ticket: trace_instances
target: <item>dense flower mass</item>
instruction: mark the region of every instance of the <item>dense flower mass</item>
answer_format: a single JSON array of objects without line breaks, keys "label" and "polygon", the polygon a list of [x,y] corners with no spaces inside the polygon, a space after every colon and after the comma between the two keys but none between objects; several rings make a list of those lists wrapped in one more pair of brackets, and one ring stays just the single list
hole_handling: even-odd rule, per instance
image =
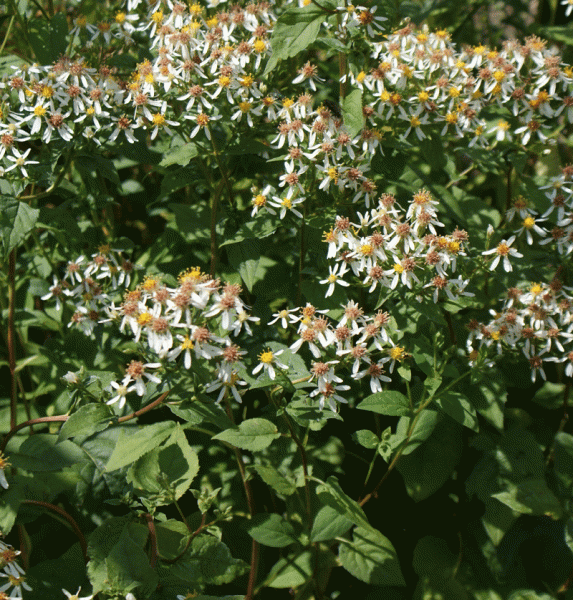
[{"label": "dense flower mass", "polygon": [[[381,289],[411,291],[419,301],[427,297],[435,303],[473,296],[469,268],[460,269],[461,262],[478,259],[479,248],[468,259],[469,235],[460,228],[445,234],[438,214],[439,202],[425,189],[418,190],[405,210],[371,178],[372,160],[392,141],[408,145],[436,132],[482,147],[511,142],[553,144],[552,134],[563,120],[573,122],[573,70],[539,38],[506,42],[500,51],[480,46],[458,50],[445,31],[416,30],[411,24],[380,36],[385,19],[364,7],[343,8],[336,26],[326,19],[322,26],[342,40],[357,33],[370,43],[369,69],[347,73],[340,79],[347,92],[361,91],[363,127],[352,132],[335,102],[316,102],[313,96],[321,82],[320,65],[306,62],[292,81],[293,96],[271,92],[261,77],[269,56],[278,7],[265,2],[229,7],[156,2],[147,13],[144,3],[132,0],[108,27],[96,27],[76,17],[71,34],[88,50],[102,43],[131,44],[135,32],[147,34],[155,58],[141,62],[128,78],[102,63],[97,70],[81,57],[64,56],[52,66],[24,66],[3,80],[3,118],[0,153],[6,177],[34,178],[36,161],[29,145],[33,140],[96,144],[123,138],[132,144],[142,129],[151,141],[163,136],[210,141],[219,120],[277,127],[267,153],[284,157],[284,172],[252,197],[252,217],[264,218],[265,212],[302,219],[304,202],[315,178],[319,190],[364,206],[354,222],[340,216],[326,234],[327,258],[335,262],[325,280],[327,298],[351,276],[371,293]],[[116,293],[129,286],[135,266],[108,248],[87,259],[83,256],[69,263],[63,281],[55,280],[47,298],[72,301],[75,307],[71,323],[90,335],[98,323],[114,321],[144,347],[149,359],[130,361],[123,378],[111,384],[109,403],[123,407],[131,391],[142,397],[150,383],[160,384],[167,365],[179,361],[188,371],[197,359],[214,365],[207,392],[231,393],[240,403],[244,352],[231,340],[257,318],[250,316],[235,285],[223,285],[193,269],[180,277],[178,286],[167,286],[151,275],[119,302]],[[343,401],[340,368],[350,365],[353,380],[368,376],[372,390],[380,390],[385,364],[405,358],[388,333],[390,316],[382,311],[371,317],[349,302],[339,323],[295,309],[275,315],[284,326],[298,323],[293,353],[307,347],[319,364],[333,364],[316,381],[320,407]],[[510,236],[481,251],[486,269],[510,271],[522,255],[515,247],[520,243],[548,245],[565,257],[573,251],[573,171],[568,168],[541,189],[551,206],[541,215],[520,195],[504,218],[515,226]],[[572,326],[569,299],[563,287],[559,302],[552,296],[551,310],[527,308],[507,331],[499,324],[471,330],[467,351],[474,356],[473,344],[514,344],[521,340],[534,375],[543,372],[537,360],[567,361]],[[273,364],[288,369],[267,352],[256,369],[276,378]],[[490,109],[505,109],[505,117],[492,119]],[[534,337],[524,332],[532,325]]]}]

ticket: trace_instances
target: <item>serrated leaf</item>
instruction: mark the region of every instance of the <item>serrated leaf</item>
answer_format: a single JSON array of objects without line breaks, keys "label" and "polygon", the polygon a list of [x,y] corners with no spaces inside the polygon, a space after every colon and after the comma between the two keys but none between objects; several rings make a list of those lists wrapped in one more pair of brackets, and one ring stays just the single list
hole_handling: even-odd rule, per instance
[{"label": "serrated leaf", "polygon": [[537,516],[550,516],[555,519],[561,518],[563,510],[559,501],[547,485],[544,479],[538,478],[527,479],[515,484],[510,483],[507,490],[491,495],[495,498],[512,509],[522,514],[529,514]]},{"label": "serrated leaf", "polygon": [[372,449],[377,447],[380,441],[376,434],[369,430],[360,430],[352,434],[354,441],[363,447],[368,449]]},{"label": "serrated leaf", "polygon": [[261,257],[261,250],[259,241],[255,239],[250,240],[246,240],[234,245],[228,249],[228,257],[231,264],[239,273],[249,292],[252,292],[253,287],[257,280],[257,270]]},{"label": "serrated leaf", "polygon": [[160,167],[165,167],[176,164],[186,167],[192,159],[198,155],[199,151],[198,147],[192,141],[168,150],[159,164]]},{"label": "serrated leaf", "polygon": [[364,399],[361,403],[357,405],[357,409],[365,410],[389,416],[405,416],[410,414],[410,409],[408,399],[401,393],[394,391],[386,391],[373,394]]},{"label": "serrated leaf", "polygon": [[156,448],[145,454],[132,465],[128,472],[127,479],[139,493],[153,501],[156,506],[172,503],[173,499],[177,500],[186,492],[199,470],[199,464],[197,455],[190,446],[181,427],[178,423],[175,430],[163,446]]},{"label": "serrated leaf", "polygon": [[7,256],[12,250],[23,242],[35,226],[40,213],[39,209],[32,208],[25,203],[9,197],[3,196],[0,199],[0,226],[1,240],[4,256]]},{"label": "serrated leaf", "polygon": [[359,89],[354,89],[346,96],[342,102],[342,109],[344,124],[348,131],[350,136],[353,137],[359,133],[362,129],[364,124],[364,119],[362,109],[362,91]]},{"label": "serrated leaf", "polygon": [[128,433],[128,429],[125,426],[121,428],[120,434],[113,452],[106,466],[106,471],[110,472],[131,464],[148,452],[154,449],[170,436],[176,424],[172,422],[162,422],[151,425],[147,425],[136,431]]},{"label": "serrated leaf", "polygon": [[330,506],[323,506],[316,515],[314,520],[310,536],[312,542],[328,541],[345,534],[352,526],[353,522],[334,508]]},{"label": "serrated leaf", "polygon": [[430,437],[423,444],[410,454],[401,456],[397,463],[397,468],[404,480],[409,495],[417,502],[427,498],[439,489],[449,479],[461,456],[462,442],[459,425],[451,420],[445,419],[437,424]]},{"label": "serrated leaf", "polygon": [[268,577],[269,582],[268,587],[277,589],[294,588],[303,584],[311,577],[314,567],[314,554],[307,550],[298,555],[293,554],[285,558],[281,558],[272,568]]},{"label": "serrated leaf", "polygon": [[86,436],[97,432],[102,431],[112,424],[116,418],[111,408],[104,404],[89,404],[79,408],[75,413],[73,413],[63,425],[59,432],[58,441],[62,441],[77,436]]},{"label": "serrated leaf", "polygon": [[141,546],[129,535],[129,531],[126,527],[122,532],[119,539],[105,560],[107,575],[106,583],[110,587],[106,589],[131,589],[135,583],[143,596],[147,597],[156,589],[159,579],[154,569],[150,566],[148,557]]},{"label": "serrated leaf", "polygon": [[275,468],[269,465],[253,465],[252,469],[260,476],[263,481],[279,494],[287,496],[291,495],[296,492],[296,487],[294,484]]},{"label": "serrated leaf", "polygon": [[259,513],[252,518],[247,524],[246,528],[250,536],[261,544],[271,547],[282,548],[296,542],[296,538],[294,529],[290,523],[281,516],[275,513]]},{"label": "serrated leaf", "polygon": [[245,420],[236,428],[232,429],[228,429],[216,435],[211,439],[224,441],[234,446],[244,450],[259,451],[267,447],[276,439],[280,437],[278,430],[274,424],[265,419],[259,418]]},{"label": "serrated leaf", "polygon": [[28,25],[29,40],[35,55],[39,63],[43,65],[50,65],[66,52],[67,42],[68,27],[66,18],[64,12],[59,12],[49,19],[43,17],[31,19]]},{"label": "serrated leaf", "polygon": [[316,492],[323,505],[327,505],[334,509],[340,514],[344,516],[355,524],[361,526],[368,528],[369,524],[366,516],[363,510],[358,503],[348,496],[341,488],[336,477],[332,476],[328,478],[326,483],[322,483],[316,487]]},{"label": "serrated leaf", "polygon": [[435,402],[443,411],[460,424],[474,431],[478,432],[479,428],[476,411],[465,396],[460,393],[449,391],[443,394],[439,394],[438,398]]},{"label": "serrated leaf", "polygon": [[190,547],[183,556],[171,568],[171,572],[182,580],[198,586],[210,585],[222,585],[230,582],[237,577],[248,571],[248,565],[241,560],[233,558],[227,546],[210,535],[200,535],[194,538]]},{"label": "serrated leaf", "polygon": [[54,472],[88,459],[83,451],[74,443],[68,440],[58,442],[56,435],[38,433],[22,441],[18,440],[11,443],[20,443],[19,448],[14,451],[10,450],[9,461],[14,467],[33,472]]},{"label": "serrated leaf", "polygon": [[318,34],[325,15],[323,9],[310,5],[302,8],[296,7],[289,7],[278,19],[274,25],[271,40],[272,53],[262,77],[267,75],[275,68],[279,61],[295,56],[314,42]]},{"label": "serrated leaf", "polygon": [[390,541],[378,531],[371,528],[358,527],[354,530],[352,542],[346,541],[340,543],[339,550],[339,558],[343,567],[355,577],[367,583],[382,586],[404,586],[405,582],[400,567],[396,552]]},{"label": "serrated leaf", "polygon": [[74,163],[76,167],[94,175],[100,175],[107,179],[118,186],[120,185],[120,181],[118,173],[113,161],[98,154],[77,154],[74,159]]},{"label": "serrated leaf", "polygon": [[559,432],[555,437],[555,446],[554,459],[555,473],[560,484],[563,493],[570,498],[573,497],[573,435],[563,432]]}]

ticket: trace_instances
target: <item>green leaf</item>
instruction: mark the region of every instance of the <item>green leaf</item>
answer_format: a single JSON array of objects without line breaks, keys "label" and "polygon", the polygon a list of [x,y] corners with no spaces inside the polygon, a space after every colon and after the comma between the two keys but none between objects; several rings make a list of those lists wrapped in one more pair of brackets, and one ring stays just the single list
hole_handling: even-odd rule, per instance
[{"label": "green leaf", "polygon": [[79,154],[75,156],[74,161],[75,166],[87,173],[89,173],[93,176],[101,175],[106,179],[118,186],[120,185],[120,181],[118,173],[113,161],[98,154]]},{"label": "green leaf", "polygon": [[66,52],[67,42],[68,27],[66,18],[64,12],[59,12],[49,20],[43,17],[31,19],[28,25],[28,29],[30,44],[39,63],[43,65],[50,65]]},{"label": "green leaf", "polygon": [[131,464],[148,452],[154,449],[171,435],[176,424],[172,422],[161,422],[151,425],[146,425],[134,432],[132,428],[122,427],[114,450],[106,466],[108,472],[116,470]]},{"label": "green leaf", "polygon": [[573,435],[563,432],[559,432],[555,437],[555,442],[554,463],[555,473],[562,489],[563,493],[571,499],[573,496]]},{"label": "green leaf", "polygon": [[[33,472],[51,472],[60,470],[86,460],[87,458],[83,451],[74,443],[68,440],[58,443],[56,435],[38,433],[23,440],[12,440],[10,445],[9,460],[12,466]],[[11,451],[11,448],[20,443],[18,450]]]},{"label": "green leaf", "polygon": [[289,496],[296,492],[296,488],[295,484],[285,477],[285,476],[272,466],[268,465],[254,465],[248,468],[254,470],[261,478],[262,480],[280,495]]},{"label": "green leaf", "polygon": [[189,142],[173,148],[172,148],[166,152],[164,157],[159,164],[160,167],[166,167],[175,164],[183,166],[187,166],[192,159],[198,155],[199,150],[195,143]]},{"label": "green leaf", "polygon": [[272,568],[268,576],[268,587],[277,589],[294,588],[303,584],[312,576],[314,568],[314,553],[308,550],[306,550],[300,554],[292,554],[285,558],[281,558]]},{"label": "green leaf", "polygon": [[563,404],[563,394],[565,387],[565,383],[554,383],[549,381],[545,381],[542,386],[535,394],[532,399],[535,403],[549,410],[554,410],[560,408]]},{"label": "green leaf", "polygon": [[363,129],[364,119],[362,109],[362,91],[359,89],[354,89],[345,97],[342,103],[342,108],[344,124],[348,129],[350,137],[354,137]]},{"label": "green leaf", "polygon": [[402,394],[395,391],[386,391],[373,394],[364,399],[361,403],[357,405],[357,409],[365,410],[389,416],[405,416],[410,414],[409,400]]},{"label": "green leaf", "polygon": [[316,6],[310,5],[302,8],[290,7],[275,22],[271,39],[272,54],[263,73],[263,77],[269,74],[277,65],[279,61],[295,56],[315,41],[325,17],[324,11]]},{"label": "green leaf", "polygon": [[439,489],[449,479],[461,456],[462,444],[460,426],[452,420],[445,419],[437,424],[430,437],[418,448],[410,454],[401,456],[397,463],[397,468],[404,480],[408,494],[417,502],[426,499]]},{"label": "green leaf", "polygon": [[5,257],[16,247],[26,240],[28,235],[33,229],[38,219],[40,210],[29,207],[26,203],[4,196],[0,196],[0,228],[2,247]]},{"label": "green leaf", "polygon": [[339,558],[343,567],[355,577],[367,583],[382,586],[404,586],[405,582],[400,567],[396,552],[390,541],[378,531],[371,528],[358,527],[354,530],[352,543],[346,540],[342,541],[339,547]]},{"label": "green leaf", "polygon": [[87,436],[97,432],[102,431],[112,424],[117,419],[114,414],[113,410],[108,406],[104,404],[96,404],[92,403],[81,407],[74,413],[69,418],[63,425],[58,436],[58,441],[62,441],[77,436]]},{"label": "green leaf", "polygon": [[251,537],[261,544],[271,547],[278,548],[282,548],[288,546],[296,541],[295,531],[291,524],[281,516],[275,513],[259,513],[252,518],[247,524],[246,528]]},{"label": "green leaf", "polygon": [[439,395],[436,404],[449,416],[462,425],[474,431],[478,432],[479,428],[476,411],[465,396],[463,394],[450,391]]},{"label": "green leaf", "polygon": [[438,412],[430,409],[424,409],[417,418],[412,432],[408,440],[407,433],[411,426],[412,418],[407,417],[403,417],[399,420],[394,437],[395,440],[401,442],[407,440],[407,444],[402,453],[402,456],[406,456],[415,450],[426,440],[431,436],[438,422]]},{"label": "green leaf", "polygon": [[228,248],[227,255],[231,264],[239,273],[249,292],[252,292],[253,286],[258,280],[256,276],[261,256],[261,250],[259,241],[255,239],[250,240],[245,240]]},{"label": "green leaf", "polygon": [[10,486],[7,490],[3,490],[0,496],[0,530],[5,537],[13,527],[21,504],[25,497],[25,493],[24,486],[19,481],[14,484],[10,481]]},{"label": "green leaf", "polygon": [[508,483],[508,490],[491,495],[495,498],[515,511],[524,514],[529,514],[537,516],[549,516],[556,520],[562,517],[563,510],[559,501],[547,485],[544,479],[539,478],[521,480],[518,484]]},{"label": "green leaf", "polygon": [[369,449],[373,449],[377,447],[380,441],[378,437],[372,431],[368,430],[360,430],[351,435],[354,441],[363,447]]},{"label": "green leaf", "polygon": [[259,451],[267,447],[276,439],[280,437],[278,430],[275,425],[266,419],[258,418],[254,418],[242,422],[238,428],[228,429],[216,435],[211,439],[224,441],[234,446],[244,450]]},{"label": "green leaf", "polygon": [[312,542],[328,541],[345,534],[352,526],[353,522],[334,508],[330,506],[323,506],[316,515],[314,520],[310,536]]},{"label": "green leaf", "polygon": [[248,565],[241,560],[233,558],[227,546],[210,535],[199,535],[193,539],[190,547],[183,556],[171,568],[172,574],[187,582],[197,586],[210,585],[222,585],[230,582],[237,577],[248,571]]},{"label": "green leaf", "polygon": [[130,535],[129,531],[126,527],[122,532],[119,539],[105,559],[108,589],[122,590],[126,592],[137,589],[142,597],[148,597],[156,588],[159,580],[157,575],[149,563],[149,559],[140,544],[135,541]]},{"label": "green leaf", "polygon": [[157,539],[157,545],[162,559],[172,560],[178,557],[184,551],[188,540],[191,534],[183,522],[173,519],[155,523],[155,527]]},{"label": "green leaf", "polygon": [[323,505],[329,506],[348,519],[355,524],[366,528],[370,527],[366,516],[363,510],[358,503],[349,497],[341,488],[336,477],[332,476],[328,478],[326,483],[322,483],[316,487],[316,492]]},{"label": "green leaf", "polygon": [[135,490],[152,500],[156,506],[173,503],[173,499],[178,500],[188,489],[199,470],[198,456],[191,448],[181,427],[178,423],[175,430],[164,446],[156,448],[145,454],[132,465],[128,472],[127,480],[134,485]]},{"label": "green leaf", "polygon": [[[108,589],[109,581],[108,576],[107,559],[113,552],[117,544],[120,548],[129,545],[139,556],[148,538],[149,533],[146,525],[130,522],[129,517],[110,517],[91,533],[88,542],[88,552],[90,559],[87,569],[90,581],[93,587],[92,594]],[[120,577],[120,570],[114,564],[113,558],[111,564],[116,577]],[[145,563],[149,566],[148,558]],[[128,538],[133,543],[129,543]],[[119,559],[121,565],[121,555]]]}]

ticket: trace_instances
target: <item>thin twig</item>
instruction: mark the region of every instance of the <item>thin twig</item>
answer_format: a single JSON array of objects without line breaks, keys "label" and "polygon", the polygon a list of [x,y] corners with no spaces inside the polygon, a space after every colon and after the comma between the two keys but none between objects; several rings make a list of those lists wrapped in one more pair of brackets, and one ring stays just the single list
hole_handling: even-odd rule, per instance
[{"label": "thin twig", "polygon": [[[256,513],[253,494],[250,484],[246,477],[245,467],[243,459],[239,449],[234,448],[234,452],[246,495],[249,512],[252,518]],[[249,576],[245,598],[245,600],[252,600],[257,573],[259,552],[259,544],[253,538],[251,550],[251,560]],[[225,397],[226,412],[232,422],[235,423],[234,418],[228,397]]]},{"label": "thin twig", "polygon": [[53,504],[47,502],[34,500],[24,499],[21,503],[28,505],[46,508],[63,517],[68,523],[78,538],[84,559],[87,565],[89,559],[87,552],[87,544],[84,536],[76,521],[63,509]]},{"label": "thin twig", "polygon": [[15,319],[15,273],[16,251],[15,248],[10,252],[9,259],[8,275],[9,295],[8,326],[7,340],[8,344],[9,366],[11,381],[10,406],[10,425],[11,429],[16,426],[17,412],[17,392],[16,371],[15,350],[14,346],[15,328],[14,317]]}]

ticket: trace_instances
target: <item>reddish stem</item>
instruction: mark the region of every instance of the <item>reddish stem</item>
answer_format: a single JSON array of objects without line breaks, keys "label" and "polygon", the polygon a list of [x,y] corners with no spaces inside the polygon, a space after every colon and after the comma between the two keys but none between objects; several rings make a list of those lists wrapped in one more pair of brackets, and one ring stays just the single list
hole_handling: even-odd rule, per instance
[{"label": "reddish stem", "polygon": [[154,524],[153,518],[151,514],[148,513],[144,516],[146,517],[146,521],[150,536],[151,551],[150,562],[150,567],[154,569],[156,567],[158,559],[158,551],[156,530]]},{"label": "reddish stem", "polygon": [[42,501],[24,499],[21,504],[42,507],[48,509],[64,518],[70,525],[72,529],[78,538],[84,559],[87,565],[89,559],[87,552],[87,544],[83,534],[75,520],[63,509],[53,504]]}]

